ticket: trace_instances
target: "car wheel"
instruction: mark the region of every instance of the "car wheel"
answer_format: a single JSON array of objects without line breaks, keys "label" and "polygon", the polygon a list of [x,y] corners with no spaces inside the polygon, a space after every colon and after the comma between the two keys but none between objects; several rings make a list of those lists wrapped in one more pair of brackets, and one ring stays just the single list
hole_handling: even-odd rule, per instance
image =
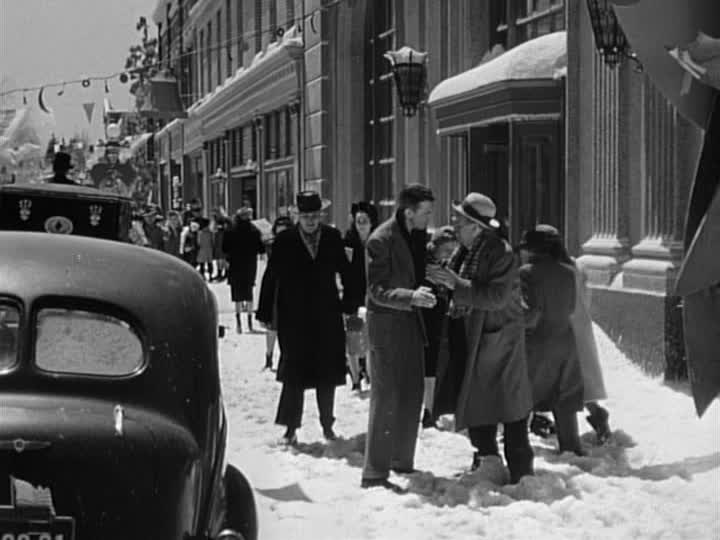
[{"label": "car wheel", "polygon": [[258,530],[256,508],[252,489],[248,481],[242,473],[235,466],[227,465],[224,479],[226,492],[226,514],[225,527],[236,531],[242,534],[245,540],[257,540]]}]

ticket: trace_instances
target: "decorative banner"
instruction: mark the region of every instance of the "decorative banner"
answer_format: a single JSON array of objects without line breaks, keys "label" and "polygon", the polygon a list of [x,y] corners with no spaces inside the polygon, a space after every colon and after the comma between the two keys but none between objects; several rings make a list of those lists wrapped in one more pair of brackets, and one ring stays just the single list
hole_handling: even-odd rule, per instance
[{"label": "decorative banner", "polygon": [[94,102],[88,102],[83,104],[83,107],[85,111],[87,117],[88,123],[91,123],[92,119],[92,115],[94,110],[95,104]]},{"label": "decorative banner", "polygon": [[38,104],[41,110],[47,114],[52,114],[53,111],[45,104],[43,96],[44,88],[45,87],[42,87],[39,92],[38,97]]}]

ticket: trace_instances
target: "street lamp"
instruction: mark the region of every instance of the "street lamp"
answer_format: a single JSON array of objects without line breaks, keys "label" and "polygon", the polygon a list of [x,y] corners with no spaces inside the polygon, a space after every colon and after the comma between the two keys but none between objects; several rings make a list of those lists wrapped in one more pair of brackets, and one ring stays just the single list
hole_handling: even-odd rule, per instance
[{"label": "street lamp", "polygon": [[611,68],[615,68],[624,56],[633,60],[639,65],[635,53],[631,52],[625,35],[618,21],[610,0],[587,0],[587,6],[595,39],[596,47],[607,65]]},{"label": "street lamp", "polygon": [[407,45],[398,50],[385,52],[384,57],[392,64],[392,70],[401,106],[406,117],[414,116],[423,97],[427,75],[426,63],[427,53],[414,50]]}]

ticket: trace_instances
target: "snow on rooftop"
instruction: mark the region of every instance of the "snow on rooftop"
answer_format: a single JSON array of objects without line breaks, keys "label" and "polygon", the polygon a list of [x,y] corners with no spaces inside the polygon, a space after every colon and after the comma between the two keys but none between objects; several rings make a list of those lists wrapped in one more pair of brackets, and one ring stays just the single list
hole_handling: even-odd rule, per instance
[{"label": "snow on rooftop", "polygon": [[272,43],[264,50],[258,52],[253,58],[249,66],[242,66],[230,77],[226,79],[206,96],[192,106],[188,111],[196,111],[200,112],[207,107],[212,104],[214,100],[229,90],[243,79],[260,68],[271,59],[289,48],[298,47],[303,47],[303,42],[302,35],[297,26],[291,26],[278,41]]},{"label": "snow on rooftop", "polygon": [[501,81],[549,78],[554,78],[566,62],[566,31],[560,31],[541,36],[522,43],[500,55],[471,69],[442,81],[431,91],[428,101],[430,104],[461,95],[486,85]]}]

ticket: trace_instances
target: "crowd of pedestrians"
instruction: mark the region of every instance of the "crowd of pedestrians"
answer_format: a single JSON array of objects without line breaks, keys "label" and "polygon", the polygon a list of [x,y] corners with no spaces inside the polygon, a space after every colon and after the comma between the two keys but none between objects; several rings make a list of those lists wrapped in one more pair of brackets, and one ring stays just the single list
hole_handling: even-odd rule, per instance
[{"label": "crowd of pedestrians", "polygon": [[[394,216],[380,224],[376,207],[366,201],[352,204],[346,235],[324,222],[329,202],[310,190],[299,193],[289,215],[274,220],[271,238],[264,241],[253,223],[253,209],[244,205],[230,219],[221,208],[205,219],[200,208],[193,204],[182,215],[171,211],[164,220],[151,208],[136,224],[138,243],[169,252],[194,266],[208,281],[227,279],[235,309],[237,333],[243,333],[243,314],[247,331],[253,332],[253,295],[259,254],[268,254],[255,317],[267,335],[264,369],[272,370],[275,346],[280,345],[276,376],[282,386],[274,422],[285,427],[283,443],[295,446],[302,419],[305,390],[314,388],[322,431],[327,440],[336,440],[334,404],[336,388],[349,381],[354,392],[369,386],[369,417],[361,486],[404,491],[389,479],[390,473],[413,474],[418,428],[436,428],[439,415],[454,414],[456,430],[466,430],[473,448],[471,470],[496,470],[504,464],[511,484],[534,472],[529,430],[543,437],[556,433],[559,451],[584,455],[576,414],[584,409],[601,445],[609,438],[608,412],[597,402],[607,398],[589,316],[584,275],[567,252],[556,227],[541,224],[523,233],[519,246],[509,244],[507,223],[498,221],[494,201],[481,193],[471,193],[451,207],[452,223],[428,232],[435,200],[427,186],[409,185],[398,194]],[[498,426],[502,426],[504,463],[498,447]]]},{"label": "crowd of pedestrians", "polygon": [[[413,474],[418,427],[433,428],[440,414],[454,414],[456,430],[466,429],[474,449],[471,469],[494,468],[503,461],[498,446],[498,425],[502,425],[503,453],[510,483],[533,473],[533,453],[528,434],[530,428],[544,437],[556,430],[559,451],[583,454],[576,414],[584,408],[601,444],[609,437],[608,412],[597,403],[606,396],[585,297],[583,275],[565,250],[558,230],[544,224],[524,233],[522,242],[513,249],[507,238],[507,224],[499,222],[493,200],[474,192],[452,207],[452,223],[427,233],[435,201],[431,190],[414,184],[399,193],[394,216],[379,224],[376,210],[369,202],[353,203],[349,228],[343,240],[336,229],[322,223],[327,202],[311,191],[298,194],[294,222],[288,218],[274,224],[274,241],[262,285],[257,317],[280,343],[277,379],[283,384],[275,422],[286,427],[284,443],[294,445],[301,425],[304,390],[315,389],[323,432],[328,440],[335,440],[333,408],[335,387],[346,384],[346,369],[354,391],[366,376],[370,389],[368,428],[361,484],[365,488],[380,486],[399,493],[403,489],[389,480],[390,473]],[[272,366],[274,338],[268,338],[266,367]],[[365,332],[366,340],[355,341],[359,332]],[[541,414],[552,411],[554,422]]]}]

